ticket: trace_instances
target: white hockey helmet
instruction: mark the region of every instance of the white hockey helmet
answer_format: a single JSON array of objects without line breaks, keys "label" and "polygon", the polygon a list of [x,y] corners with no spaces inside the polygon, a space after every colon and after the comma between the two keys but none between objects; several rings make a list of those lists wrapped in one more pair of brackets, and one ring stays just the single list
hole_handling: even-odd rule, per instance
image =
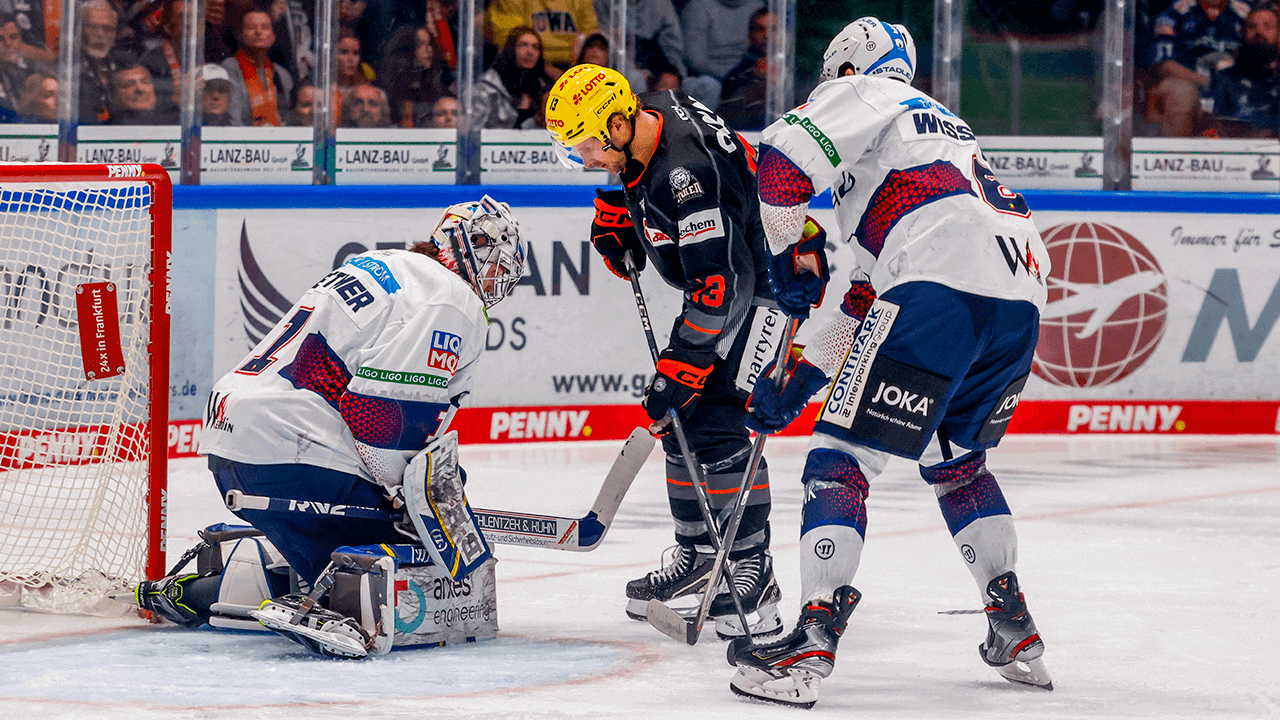
[{"label": "white hockey helmet", "polygon": [[486,194],[481,200],[456,204],[447,208],[432,234],[432,239],[439,250],[438,258],[442,264],[457,274],[470,285],[488,308],[498,303],[513,289],[523,275],[526,265],[526,252],[519,234],[519,227],[507,203],[497,202]]},{"label": "white hockey helmet", "polygon": [[916,66],[916,53],[914,41],[904,25],[885,23],[873,17],[863,17],[852,22],[834,37],[824,53],[820,77],[823,82],[843,76],[845,67],[851,68],[857,74],[895,78],[910,84],[913,80]]}]

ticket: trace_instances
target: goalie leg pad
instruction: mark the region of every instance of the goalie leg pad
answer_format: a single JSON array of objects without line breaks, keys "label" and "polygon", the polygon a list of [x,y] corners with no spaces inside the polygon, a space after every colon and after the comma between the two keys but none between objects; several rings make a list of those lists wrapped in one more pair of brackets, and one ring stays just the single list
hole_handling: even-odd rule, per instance
[{"label": "goalie leg pad", "polygon": [[257,535],[235,537],[212,545],[210,554],[219,554],[225,561],[221,575],[217,598],[210,608],[209,624],[215,627],[233,629],[261,629],[250,616],[250,612],[257,609],[265,600],[281,595],[288,589],[290,569],[282,555],[266,537]]},{"label": "goalie leg pad", "polygon": [[475,515],[467,502],[458,468],[458,440],[456,431],[451,431],[431,443],[412,459],[404,473],[403,490],[409,518],[436,565],[446,570],[454,580],[462,580],[488,560],[492,554]]}]

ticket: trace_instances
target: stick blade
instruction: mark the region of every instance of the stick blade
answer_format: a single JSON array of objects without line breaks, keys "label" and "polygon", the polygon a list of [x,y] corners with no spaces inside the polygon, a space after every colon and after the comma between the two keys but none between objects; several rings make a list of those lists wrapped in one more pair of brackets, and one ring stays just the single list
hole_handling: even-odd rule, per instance
[{"label": "stick blade", "polygon": [[694,620],[689,620],[683,617],[670,607],[656,599],[650,599],[646,607],[646,618],[649,624],[671,638],[689,645],[696,645],[701,628]]},{"label": "stick blade", "polygon": [[610,525],[626,493],[655,446],[655,440],[645,429],[637,427],[633,430],[610,469],[591,509],[606,528]]}]

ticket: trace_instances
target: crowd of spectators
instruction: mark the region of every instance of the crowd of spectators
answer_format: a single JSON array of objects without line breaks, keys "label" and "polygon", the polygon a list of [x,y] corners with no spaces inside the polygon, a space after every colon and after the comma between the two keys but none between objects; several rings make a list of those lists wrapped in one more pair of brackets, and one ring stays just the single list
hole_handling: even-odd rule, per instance
[{"label": "crowd of spectators", "polygon": [[[457,116],[457,0],[339,0],[335,99],[342,127],[453,127]],[[204,64],[195,75],[204,124],[212,126],[261,126],[311,123],[316,71],[315,0],[205,0]],[[627,25],[633,36],[631,81],[638,90],[684,89],[712,108],[724,107],[744,130],[763,126],[764,39],[768,36],[764,0],[630,0]],[[196,0],[83,0],[79,7],[81,22],[77,103],[80,124],[172,124],[178,122],[182,73],[184,14]],[[476,30],[485,39],[485,68],[476,89],[483,128],[538,128],[546,92],[561,73],[576,63],[609,64],[608,0],[487,0]],[[50,122],[56,120],[60,0],[0,0],[0,122]]]},{"label": "crowd of spectators", "polygon": [[1275,137],[1280,124],[1280,13],[1272,0],[1174,0],[1152,15],[1148,56],[1140,78],[1140,91],[1145,91],[1144,117],[1154,133],[1170,137],[1207,136],[1238,137]]}]

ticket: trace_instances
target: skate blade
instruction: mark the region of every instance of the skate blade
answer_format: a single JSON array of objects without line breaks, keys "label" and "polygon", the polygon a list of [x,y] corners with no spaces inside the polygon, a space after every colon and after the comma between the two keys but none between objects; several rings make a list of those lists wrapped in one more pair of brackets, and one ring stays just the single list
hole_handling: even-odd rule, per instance
[{"label": "skate blade", "polygon": [[730,689],[734,694],[752,699],[774,703],[790,707],[811,709],[817,702],[821,676],[813,672],[802,670],[794,671],[781,678],[776,678],[763,671],[753,668],[740,667],[737,674],[730,681]]},{"label": "skate blade", "polygon": [[1038,658],[1028,661],[1016,661],[1003,666],[995,666],[996,671],[1007,680],[1012,683],[1026,685],[1050,691],[1054,689],[1052,680],[1042,659]]},{"label": "skate blade", "polygon": [[[760,606],[754,613],[747,613],[748,620],[751,624],[750,633],[753,638],[770,636],[780,633],[784,628],[783,624],[777,609],[777,603]],[[715,618],[717,635],[721,640],[729,641],[744,637],[741,620],[734,614]],[[757,618],[752,622],[752,614]]]},{"label": "skate blade", "polygon": [[308,627],[301,624],[293,624],[289,622],[295,612],[289,608],[268,604],[257,610],[252,611],[248,614],[267,628],[280,634],[322,656],[352,659],[361,659],[368,655],[367,648],[349,636]]},{"label": "skate blade", "polygon": [[111,592],[107,594],[107,598],[111,600],[133,606],[138,607],[135,588],[130,588]]}]

